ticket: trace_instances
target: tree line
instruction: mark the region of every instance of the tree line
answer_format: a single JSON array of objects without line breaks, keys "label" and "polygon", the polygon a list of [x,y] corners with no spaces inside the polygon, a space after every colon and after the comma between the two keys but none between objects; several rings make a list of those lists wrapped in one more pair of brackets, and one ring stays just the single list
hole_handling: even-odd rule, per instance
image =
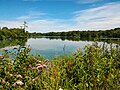
[{"label": "tree line", "polygon": [[26,33],[24,29],[17,28],[13,28],[9,29],[6,27],[2,27],[4,28],[0,29],[0,40],[7,39],[18,38],[22,37],[26,37]]},{"label": "tree line", "polygon": [[120,38],[120,28],[110,29],[112,30],[107,30],[101,31],[103,30],[95,31],[78,31],[80,30],[76,31],[61,32],[55,32],[41,33],[36,33],[38,32],[31,33],[27,31],[26,32],[24,27],[23,29],[21,28],[13,28],[9,29],[6,27],[2,27],[4,28],[0,29],[0,40],[7,39],[17,38],[30,37],[34,37],[49,36],[57,36],[64,37],[62,36],[67,37],[72,37],[76,38],[76,37],[81,39],[84,38],[90,38],[88,39],[95,38]]},{"label": "tree line", "polygon": [[77,30],[79,31],[75,31],[61,32],[54,32],[44,33],[40,35],[49,36],[61,36],[74,37],[87,38],[120,38],[120,28],[116,28],[114,29],[109,30],[101,31],[103,30],[95,31],[81,31]]},{"label": "tree line", "polygon": [[27,26],[27,22],[25,20],[24,23],[19,27],[21,28],[14,28],[8,29],[8,27],[3,27],[2,30],[0,26],[0,40],[8,39],[12,39],[15,38],[13,39],[17,38],[21,38],[26,37],[30,34],[27,33],[29,32],[24,30],[29,26]]}]

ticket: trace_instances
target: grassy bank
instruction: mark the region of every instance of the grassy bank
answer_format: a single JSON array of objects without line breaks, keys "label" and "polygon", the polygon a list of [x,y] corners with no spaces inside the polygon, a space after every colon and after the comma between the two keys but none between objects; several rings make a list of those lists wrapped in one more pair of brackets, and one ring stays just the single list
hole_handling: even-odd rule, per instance
[{"label": "grassy bank", "polygon": [[[72,55],[70,56],[57,57],[52,60],[44,60],[40,55],[36,56],[31,56],[27,53],[32,49],[28,47],[29,48],[23,47],[25,48],[21,50],[20,48],[14,48],[17,52],[12,53],[5,50],[3,56],[0,56],[0,89],[4,89],[23,90],[58,90],[61,88],[64,90],[119,90],[120,88],[120,50],[119,46],[112,48],[114,47],[107,48],[104,44],[101,48],[96,45],[89,46],[89,45],[85,47],[85,53],[80,50],[79,50]],[[11,55],[15,56],[15,59],[11,59],[10,60],[9,55]]]}]

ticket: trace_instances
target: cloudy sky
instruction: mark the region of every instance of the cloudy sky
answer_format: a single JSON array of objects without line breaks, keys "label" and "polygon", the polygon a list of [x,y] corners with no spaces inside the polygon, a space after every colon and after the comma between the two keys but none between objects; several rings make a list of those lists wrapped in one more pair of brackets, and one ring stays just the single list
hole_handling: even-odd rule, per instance
[{"label": "cloudy sky", "polygon": [[81,30],[79,31],[86,30],[102,30],[109,29],[113,28],[120,27],[120,1],[118,0],[0,0],[0,27],[19,28],[23,23],[25,20],[28,24],[28,28],[26,30],[30,32],[49,32],[54,31],[58,32],[62,31]]}]

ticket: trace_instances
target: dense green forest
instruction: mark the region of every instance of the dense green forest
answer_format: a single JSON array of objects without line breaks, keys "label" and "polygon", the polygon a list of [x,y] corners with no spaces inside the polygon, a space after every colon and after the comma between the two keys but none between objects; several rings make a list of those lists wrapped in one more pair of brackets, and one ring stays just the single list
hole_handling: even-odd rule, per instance
[{"label": "dense green forest", "polygon": [[61,32],[53,32],[43,33],[39,33],[33,32],[35,33],[30,33],[27,31],[24,30],[26,29],[15,28],[9,29],[6,27],[2,27],[4,28],[0,29],[0,40],[7,39],[17,38],[32,37],[48,36],[58,36],[62,37],[60,36],[64,37],[62,36],[69,37],[76,37],[81,39],[84,38],[88,39],[89,37],[89,39],[96,38],[120,38],[120,28],[117,28],[109,30],[101,31],[102,30],[96,31],[75,31]]},{"label": "dense green forest", "polygon": [[0,31],[0,40],[7,39],[17,38],[20,37],[18,38],[22,37],[26,37],[26,34],[24,29],[15,28],[11,29],[6,28],[8,27],[3,27]]},{"label": "dense green forest", "polygon": [[87,38],[120,38],[120,28],[114,28],[116,29],[107,30],[101,31],[103,30],[95,31],[75,31],[61,32],[54,32],[44,33],[40,35],[49,36],[67,36],[74,37]]}]

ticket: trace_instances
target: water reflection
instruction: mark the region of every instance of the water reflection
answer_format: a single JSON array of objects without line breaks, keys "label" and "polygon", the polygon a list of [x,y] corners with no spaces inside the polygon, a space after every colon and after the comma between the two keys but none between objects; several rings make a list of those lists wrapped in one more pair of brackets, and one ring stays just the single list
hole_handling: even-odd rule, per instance
[{"label": "water reflection", "polygon": [[57,40],[59,39],[63,41],[65,40],[74,41],[96,41],[103,42],[112,43],[119,44],[120,46],[120,38],[104,38],[100,39],[92,38],[86,38],[74,37],[68,36],[70,37],[66,36],[43,36],[39,37],[33,37],[34,39],[41,38],[45,38],[50,40],[54,40],[52,39]]},{"label": "water reflection", "polygon": [[[18,38],[18,39],[6,39],[6,40],[2,40],[0,41],[0,49],[4,49],[5,48],[7,49],[13,47],[14,48],[15,46],[18,46],[19,45],[19,46],[25,46],[26,43],[27,41],[27,38]],[[14,46],[14,47],[13,46]]]},{"label": "water reflection", "polygon": [[[75,37],[77,38],[67,37],[57,37],[53,36],[55,37],[51,36],[53,37],[49,37],[33,38],[29,39],[27,43],[26,44],[31,46],[33,49],[31,53],[32,54],[38,54],[36,53],[40,54],[46,58],[51,58],[55,56],[58,56],[66,54],[69,55],[73,53],[74,52],[79,48],[84,51],[84,47],[89,44],[91,45],[91,44],[95,42],[89,39],[85,39],[85,38],[81,40],[82,39]],[[105,42],[100,41],[99,40],[98,45],[101,45]],[[106,44],[108,44],[107,42]]]},{"label": "water reflection", "polygon": [[[51,59],[52,58],[55,56],[58,56],[66,54],[69,55],[76,51],[79,48],[84,51],[84,48],[86,45],[94,43],[94,40],[93,39],[85,38],[80,39],[79,37],[57,37],[53,36],[55,37],[51,36],[53,37],[40,37],[38,38],[36,37],[28,39],[26,38],[10,40],[6,40],[0,41],[0,48],[4,49],[5,48],[7,47],[7,49],[13,48],[15,48],[11,46],[21,46],[30,45],[31,48],[32,46],[32,52],[31,50],[30,54],[40,54],[45,58]],[[102,39],[104,40],[98,40],[98,45],[102,45],[105,42],[109,42],[107,43],[106,44],[110,45],[108,44],[112,42],[113,42],[113,41],[106,39]],[[118,40],[114,40],[114,43],[115,43],[119,44],[120,42]]]}]

